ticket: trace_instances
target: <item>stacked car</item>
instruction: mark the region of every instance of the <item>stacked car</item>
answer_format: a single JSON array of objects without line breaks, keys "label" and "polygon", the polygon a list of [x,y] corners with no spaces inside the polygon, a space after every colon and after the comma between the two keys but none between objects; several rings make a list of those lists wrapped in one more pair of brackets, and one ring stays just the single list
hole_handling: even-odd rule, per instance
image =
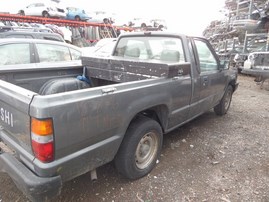
[{"label": "stacked car", "polygon": [[89,20],[90,18],[86,12],[85,11],[85,10],[79,8],[73,7],[67,7],[67,12],[66,19],[70,20],[85,21]]},{"label": "stacked car", "polygon": [[31,4],[20,10],[19,9],[19,14],[22,15],[31,16],[50,17],[66,18],[66,9],[62,7],[60,7],[60,5],[54,2],[49,1],[45,1],[47,2],[33,3]]},{"label": "stacked car", "polygon": [[59,18],[71,20],[84,21],[89,20],[90,18],[87,13],[83,9],[75,7],[66,7],[59,3],[54,2],[50,1],[46,1],[42,2],[34,3],[28,5],[17,12],[21,15],[30,16],[46,17],[46,18],[50,17],[55,18]]}]

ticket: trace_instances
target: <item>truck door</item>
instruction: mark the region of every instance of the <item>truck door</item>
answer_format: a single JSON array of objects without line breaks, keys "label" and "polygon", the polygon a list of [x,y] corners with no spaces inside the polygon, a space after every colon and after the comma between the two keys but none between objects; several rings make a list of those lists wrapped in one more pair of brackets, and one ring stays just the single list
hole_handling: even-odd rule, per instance
[{"label": "truck door", "polygon": [[199,100],[199,104],[200,114],[210,109],[216,105],[222,96],[227,83],[226,81],[227,77],[225,77],[225,71],[220,68],[220,63],[218,58],[215,52],[209,42],[204,39],[200,38],[194,38],[193,43],[194,41],[194,46],[196,50],[198,67],[199,72],[200,84]]}]

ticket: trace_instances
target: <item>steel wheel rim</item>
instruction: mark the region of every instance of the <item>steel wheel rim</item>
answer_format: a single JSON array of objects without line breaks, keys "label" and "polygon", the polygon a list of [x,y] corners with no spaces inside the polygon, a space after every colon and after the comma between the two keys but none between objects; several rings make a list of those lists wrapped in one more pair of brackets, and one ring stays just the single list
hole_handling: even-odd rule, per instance
[{"label": "steel wheel rim", "polygon": [[224,104],[225,108],[226,111],[229,107],[231,100],[232,92],[230,91],[228,91],[226,96]]},{"label": "steel wheel rim", "polygon": [[152,132],[148,132],[142,137],[138,145],[136,150],[135,155],[136,166],[140,169],[144,169],[150,165],[155,158],[157,154],[158,148],[158,138],[156,133]]}]

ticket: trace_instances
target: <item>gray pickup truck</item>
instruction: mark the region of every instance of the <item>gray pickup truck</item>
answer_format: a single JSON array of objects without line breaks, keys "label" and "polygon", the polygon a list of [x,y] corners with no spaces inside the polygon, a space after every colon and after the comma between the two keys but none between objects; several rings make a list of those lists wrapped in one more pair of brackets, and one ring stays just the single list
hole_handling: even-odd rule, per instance
[{"label": "gray pickup truck", "polygon": [[163,135],[213,108],[217,115],[224,115],[228,111],[233,93],[238,87],[236,71],[227,68],[222,64],[208,41],[203,38],[163,32],[150,32],[140,33],[136,32],[121,35],[115,45],[112,55],[106,58],[96,57],[82,57],[82,66],[54,68],[26,68],[20,71],[0,71],[0,129],[0,170],[7,173],[12,179],[18,188],[31,200],[35,201],[45,200],[60,194],[63,183],[89,171],[95,177],[95,169],[109,162],[113,161],[116,168],[124,177],[131,179],[138,179],[148,174],[155,166],[161,151],[163,139]]}]

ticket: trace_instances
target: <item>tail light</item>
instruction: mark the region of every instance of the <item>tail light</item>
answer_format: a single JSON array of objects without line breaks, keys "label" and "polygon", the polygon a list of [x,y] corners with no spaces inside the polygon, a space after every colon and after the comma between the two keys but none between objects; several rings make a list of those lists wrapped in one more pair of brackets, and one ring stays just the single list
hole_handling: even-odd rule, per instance
[{"label": "tail light", "polygon": [[43,162],[50,162],[54,160],[54,149],[53,128],[53,124],[52,119],[43,119],[39,120],[39,119],[32,118],[31,121],[31,137],[32,147],[34,154],[36,158]]}]

